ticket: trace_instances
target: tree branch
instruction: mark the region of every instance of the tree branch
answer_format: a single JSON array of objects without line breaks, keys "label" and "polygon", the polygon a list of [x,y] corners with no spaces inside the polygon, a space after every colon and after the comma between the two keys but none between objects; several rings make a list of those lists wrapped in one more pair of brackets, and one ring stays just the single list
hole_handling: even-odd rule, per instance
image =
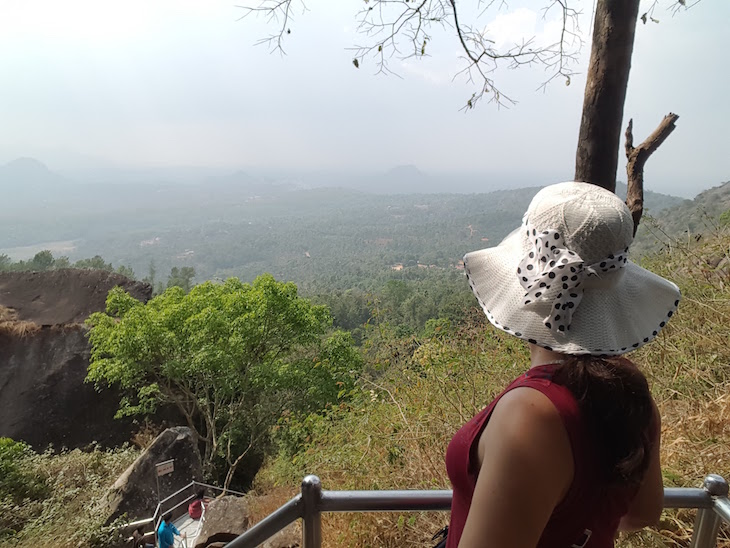
[{"label": "tree branch", "polygon": [[626,203],[630,210],[634,221],[634,236],[636,234],[643,211],[643,177],[644,165],[653,152],[658,148],[675,129],[675,124],[679,116],[673,113],[669,113],[649,137],[637,147],[633,147],[633,119],[629,121],[625,134],[626,140],[625,148],[627,159],[627,194]]},{"label": "tree branch", "polygon": [[[552,44],[538,44],[534,37],[526,37],[521,42],[501,47],[492,40],[478,20],[495,5],[497,10],[508,5],[504,0],[479,0],[477,4],[480,14],[465,22],[457,11],[457,0],[365,0],[365,7],[358,12],[358,31],[369,39],[368,43],[354,46],[353,66],[360,68],[367,57],[374,57],[378,73],[398,75],[390,66],[393,59],[402,60],[425,57],[432,41],[431,30],[434,26],[453,28],[463,52],[464,67],[454,75],[454,79],[463,75],[468,83],[477,87],[462,109],[469,110],[485,95],[499,105],[508,106],[516,102],[498,88],[492,75],[498,68],[516,68],[526,65],[542,65],[549,74],[541,88],[556,78],[564,78],[567,85],[574,73],[568,66],[576,61],[583,43],[578,26],[579,12],[571,7],[574,0],[546,0],[543,12],[543,20],[554,6],[561,11],[562,28],[560,34]],[[282,51],[283,40],[288,33],[293,0],[244,0],[243,5],[237,6],[245,11],[244,17],[252,14],[260,16],[277,25],[275,33],[259,41],[270,45],[272,49]]]}]

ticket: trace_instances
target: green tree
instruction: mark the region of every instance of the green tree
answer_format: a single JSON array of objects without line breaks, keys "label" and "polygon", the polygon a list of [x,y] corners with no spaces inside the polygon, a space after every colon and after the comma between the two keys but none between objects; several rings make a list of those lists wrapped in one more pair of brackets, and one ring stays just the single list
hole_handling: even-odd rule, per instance
[{"label": "green tree", "polygon": [[156,275],[156,268],[155,264],[154,259],[151,259],[149,264],[148,271],[148,275],[141,280],[148,283],[154,288],[155,287]]},{"label": "green tree", "polygon": [[126,392],[117,415],[145,415],[154,412],[160,404],[172,403],[178,408],[204,447],[204,464],[208,473],[224,461],[227,471],[224,484],[228,487],[241,460],[268,444],[271,428],[285,414],[312,413],[337,400],[354,383],[351,368],[360,368],[350,336],[337,332],[324,341],[323,336],[332,323],[327,307],[314,305],[298,296],[296,284],[278,282],[269,274],[260,276],[251,285],[232,278],[221,284],[207,282],[194,287],[187,295],[181,287],[172,287],[146,304],[140,303],[118,287],[109,292],[106,313],[95,313],[88,320],[92,350],[87,379],[100,387],[107,384],[119,385]]},{"label": "green tree", "polygon": [[0,254],[0,271],[6,271],[11,270],[13,263],[12,259],[6,254]]},{"label": "green tree", "polygon": [[[721,214],[719,218],[719,222],[721,226],[730,226],[730,209],[728,209]],[[1,255],[0,257],[0,261],[2,259]],[[0,268],[1,270],[1,265]]]},{"label": "green tree", "polygon": [[66,256],[62,256],[60,257],[55,259],[53,266],[55,270],[67,268],[70,268],[70,262],[68,257]]},{"label": "green tree", "polygon": [[51,269],[54,263],[54,258],[50,250],[44,250],[35,254],[29,265],[30,269],[36,271],[45,271]]},{"label": "green tree", "polygon": [[8,496],[18,504],[26,498],[35,498],[43,496],[46,492],[46,486],[43,480],[34,473],[28,463],[33,453],[32,449],[26,444],[22,442],[18,442],[6,437],[0,437],[0,500]]},{"label": "green tree", "polygon": [[110,272],[114,270],[111,263],[106,263],[100,255],[96,255],[92,258],[88,259],[84,259],[77,261],[74,265],[75,268],[86,269],[92,269],[110,271]]},{"label": "green tree", "polygon": [[192,281],[195,276],[195,271],[193,267],[173,267],[168,277],[167,288],[176,287],[182,288],[185,292],[189,292],[192,286]]},{"label": "green tree", "polygon": [[116,270],[117,273],[127,277],[131,279],[135,279],[135,275],[134,271],[131,267],[122,265],[120,265]]}]

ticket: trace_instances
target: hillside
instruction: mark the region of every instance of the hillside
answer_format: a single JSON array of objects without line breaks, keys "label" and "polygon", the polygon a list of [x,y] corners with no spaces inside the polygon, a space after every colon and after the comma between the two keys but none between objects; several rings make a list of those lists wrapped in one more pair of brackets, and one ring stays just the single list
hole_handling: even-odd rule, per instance
[{"label": "hillside", "polygon": [[655,250],[661,245],[665,245],[676,239],[687,239],[707,232],[711,232],[717,227],[720,216],[730,209],[730,181],[699,193],[693,200],[685,200],[678,204],[673,205],[659,212],[653,209],[647,198],[647,217],[642,221],[631,251],[638,256]]},{"label": "hillside", "polygon": [[[269,512],[289,499],[298,488],[301,478],[310,472],[319,476],[325,489],[421,489],[448,488],[449,482],[443,463],[446,446],[457,429],[514,378],[523,373],[529,362],[525,344],[493,328],[479,310],[459,324],[441,323],[414,335],[400,336],[393,329],[373,335],[371,359],[377,364],[359,381],[359,398],[305,424],[296,443],[283,444],[283,450],[257,475],[256,490],[265,497],[262,506]],[[645,371],[662,417],[662,468],[665,486],[697,487],[709,472],[730,476],[730,326],[730,264],[728,257],[730,233],[725,229],[649,257],[646,264],[652,270],[677,282],[684,296],[677,313],[657,340],[629,356]],[[358,516],[329,515],[323,546],[371,546],[374,538],[379,546],[427,546],[431,535],[448,522],[447,513],[421,513],[365,514]],[[658,528],[620,536],[618,547],[688,546],[694,519],[694,510],[665,510]],[[724,526],[717,546],[730,547],[730,528]],[[716,257],[725,257],[715,267]]]},{"label": "hillside", "polygon": [[664,211],[657,219],[667,233],[677,236],[686,232],[691,234],[704,233],[713,227],[721,214],[730,209],[730,181],[699,193],[692,201],[681,204]]}]

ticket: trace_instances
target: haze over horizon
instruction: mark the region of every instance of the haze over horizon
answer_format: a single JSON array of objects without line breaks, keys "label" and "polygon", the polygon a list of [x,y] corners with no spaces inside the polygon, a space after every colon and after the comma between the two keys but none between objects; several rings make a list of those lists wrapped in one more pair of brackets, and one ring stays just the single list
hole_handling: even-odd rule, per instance
[{"label": "haze over horizon", "polygon": [[[121,180],[132,172],[203,173],[221,175],[239,170],[259,176],[308,178],[385,173],[398,166],[415,166],[421,173],[443,179],[463,177],[486,181],[484,190],[542,185],[571,178],[585,81],[583,75],[574,77],[569,87],[555,80],[544,93],[534,91],[546,77],[540,68],[498,71],[494,79],[519,102],[509,110],[484,103],[465,115],[458,111],[474,89],[461,81],[451,81],[460,68],[458,44],[449,32],[435,32],[428,59],[393,62],[401,78],[376,76],[372,61],[354,69],[350,47],[364,40],[356,31],[356,6],[331,3],[297,15],[285,44],[287,56],[271,55],[265,47],[252,45],[273,30],[255,19],[239,20],[241,9],[224,1],[164,0],[157,2],[101,3],[89,0],[72,0],[60,4],[46,0],[30,0],[0,6],[0,68],[5,76],[0,112],[5,130],[0,141],[0,163],[20,157],[34,157],[54,171],[78,177],[117,173]],[[675,16],[661,9],[654,13],[661,23],[638,25],[624,118],[633,117],[635,142],[643,140],[669,111],[680,114],[677,129],[646,164],[646,189],[688,197],[729,179],[725,127],[730,111],[724,92],[729,83],[722,33],[730,21],[730,3],[706,1]],[[481,20],[500,44],[534,36],[543,41],[556,30],[555,13],[540,19],[541,2],[520,1]],[[581,23],[585,44],[576,70],[584,74],[590,49],[591,4],[586,2]],[[624,179],[624,161],[620,163],[617,179]]]}]

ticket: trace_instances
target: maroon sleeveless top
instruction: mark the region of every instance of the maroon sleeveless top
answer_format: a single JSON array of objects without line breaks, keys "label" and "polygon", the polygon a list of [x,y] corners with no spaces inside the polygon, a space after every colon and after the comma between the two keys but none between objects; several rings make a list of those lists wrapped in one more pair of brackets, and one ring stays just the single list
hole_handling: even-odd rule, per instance
[{"label": "maroon sleeveless top", "polygon": [[477,478],[476,448],[481,434],[487,423],[496,404],[505,393],[517,387],[529,387],[539,391],[549,398],[561,416],[571,444],[574,464],[574,479],[565,497],[555,508],[537,544],[537,548],[597,548],[612,547],[620,519],[627,511],[636,489],[625,487],[609,487],[598,478],[598,464],[593,443],[575,398],[566,387],[551,382],[550,378],[556,366],[551,364],[535,367],[514,381],[485,409],[470,420],[458,431],[449,444],[446,455],[446,467],[453,489],[452,507],[446,548],[456,548],[460,540],[471,503]]}]

